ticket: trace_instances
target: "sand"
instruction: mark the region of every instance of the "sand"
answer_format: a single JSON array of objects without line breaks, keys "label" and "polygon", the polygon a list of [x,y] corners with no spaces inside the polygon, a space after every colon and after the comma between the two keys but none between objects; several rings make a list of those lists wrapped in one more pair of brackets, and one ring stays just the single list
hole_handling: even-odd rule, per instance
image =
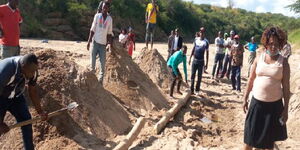
[{"label": "sand", "polygon": [[[89,70],[89,51],[87,51],[85,42],[80,43],[69,41],[51,41],[47,44],[37,40],[20,40],[26,52],[31,51],[38,53],[42,61],[39,83],[43,104],[50,111],[61,108],[72,101],[78,102],[81,106],[74,111],[52,119],[47,122],[39,123],[34,125],[34,139],[37,149],[112,149],[130,130],[134,121],[140,116],[145,116],[150,118],[138,138],[131,147],[132,150],[155,150],[160,149],[164,150],[207,149],[223,150],[228,149],[241,149],[243,145],[243,130],[245,115],[242,109],[242,93],[232,92],[230,83],[227,79],[211,80],[209,74],[204,74],[201,90],[201,96],[192,96],[186,105],[158,136],[153,133],[153,127],[162,115],[180,96],[176,95],[176,99],[170,99],[166,96],[168,89],[168,73],[164,65],[167,54],[167,45],[163,43],[158,43],[154,46],[157,51],[142,51],[144,44],[137,44],[137,49],[134,53],[134,59],[136,63],[127,55],[126,50],[117,47],[114,51],[107,53],[107,64],[104,88],[100,86],[94,73]],[[299,94],[295,93],[291,99],[290,116],[288,123],[289,140],[277,143],[279,149],[296,149],[300,147],[299,124]],[[0,149],[21,149],[22,145],[21,135],[17,129],[0,138]],[[292,74],[296,74],[300,56],[296,54],[290,57],[290,62]],[[247,59],[248,53],[245,55],[245,65],[242,69],[242,90],[245,90],[247,70]],[[208,73],[212,70],[214,54],[214,46],[211,44]],[[212,123],[205,123],[199,120],[204,117],[211,119]],[[10,124],[14,123],[14,119],[8,115],[6,121]],[[193,45],[188,44],[188,55]],[[188,66],[188,73],[190,78],[190,66]],[[32,115],[36,115],[33,109],[31,109]]]}]

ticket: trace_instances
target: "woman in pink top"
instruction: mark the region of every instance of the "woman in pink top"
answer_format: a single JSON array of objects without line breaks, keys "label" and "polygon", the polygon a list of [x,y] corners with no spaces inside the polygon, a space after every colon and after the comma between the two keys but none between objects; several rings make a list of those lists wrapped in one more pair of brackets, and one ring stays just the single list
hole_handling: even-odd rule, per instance
[{"label": "woman in pink top", "polygon": [[[244,102],[243,106],[245,114],[248,111],[245,123],[244,138],[245,150],[251,150],[252,148],[267,149],[273,149],[275,141],[282,141],[287,139],[287,132],[285,124],[288,118],[288,109],[290,94],[290,86],[289,82],[290,74],[290,68],[287,59],[283,57],[280,53],[286,42],[286,33],[278,27],[270,27],[265,30],[262,36],[261,41],[265,49],[259,57],[257,57],[252,66],[250,76],[244,97]],[[249,109],[248,108],[248,99],[250,91],[252,91],[253,95]]]}]

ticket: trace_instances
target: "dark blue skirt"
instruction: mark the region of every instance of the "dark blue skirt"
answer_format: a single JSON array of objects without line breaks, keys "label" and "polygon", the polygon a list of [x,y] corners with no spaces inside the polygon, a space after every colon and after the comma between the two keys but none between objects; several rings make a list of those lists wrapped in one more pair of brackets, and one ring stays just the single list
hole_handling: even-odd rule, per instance
[{"label": "dark blue skirt", "polygon": [[250,146],[255,147],[253,148],[268,149],[272,149],[274,146],[275,141],[282,141],[287,139],[287,130],[286,125],[281,125],[279,120],[284,109],[282,100],[280,100],[273,102],[266,102],[260,101],[252,97],[248,113],[246,118],[244,132],[244,142]]}]

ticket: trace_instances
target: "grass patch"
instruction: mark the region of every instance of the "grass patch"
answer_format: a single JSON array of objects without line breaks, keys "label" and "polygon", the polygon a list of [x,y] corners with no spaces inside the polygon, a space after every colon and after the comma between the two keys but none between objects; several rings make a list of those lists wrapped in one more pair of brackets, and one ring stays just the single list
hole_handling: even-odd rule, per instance
[{"label": "grass patch", "polygon": [[295,30],[289,34],[289,42],[291,42],[291,43],[294,47],[292,48],[297,49],[299,50],[300,48],[300,29],[296,29],[298,30]]}]

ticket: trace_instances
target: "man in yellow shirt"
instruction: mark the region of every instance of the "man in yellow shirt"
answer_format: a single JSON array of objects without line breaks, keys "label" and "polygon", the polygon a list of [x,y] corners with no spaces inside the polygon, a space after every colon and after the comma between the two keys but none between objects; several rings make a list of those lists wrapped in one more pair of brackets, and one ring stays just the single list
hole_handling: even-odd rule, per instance
[{"label": "man in yellow shirt", "polygon": [[153,47],[153,40],[154,32],[156,24],[157,14],[159,12],[159,8],[157,4],[156,5],[156,0],[152,0],[152,2],[147,5],[145,17],[145,21],[147,25],[146,28],[146,38],[145,36],[146,45],[147,49],[148,47],[149,38],[150,38],[151,44],[151,50]]}]

